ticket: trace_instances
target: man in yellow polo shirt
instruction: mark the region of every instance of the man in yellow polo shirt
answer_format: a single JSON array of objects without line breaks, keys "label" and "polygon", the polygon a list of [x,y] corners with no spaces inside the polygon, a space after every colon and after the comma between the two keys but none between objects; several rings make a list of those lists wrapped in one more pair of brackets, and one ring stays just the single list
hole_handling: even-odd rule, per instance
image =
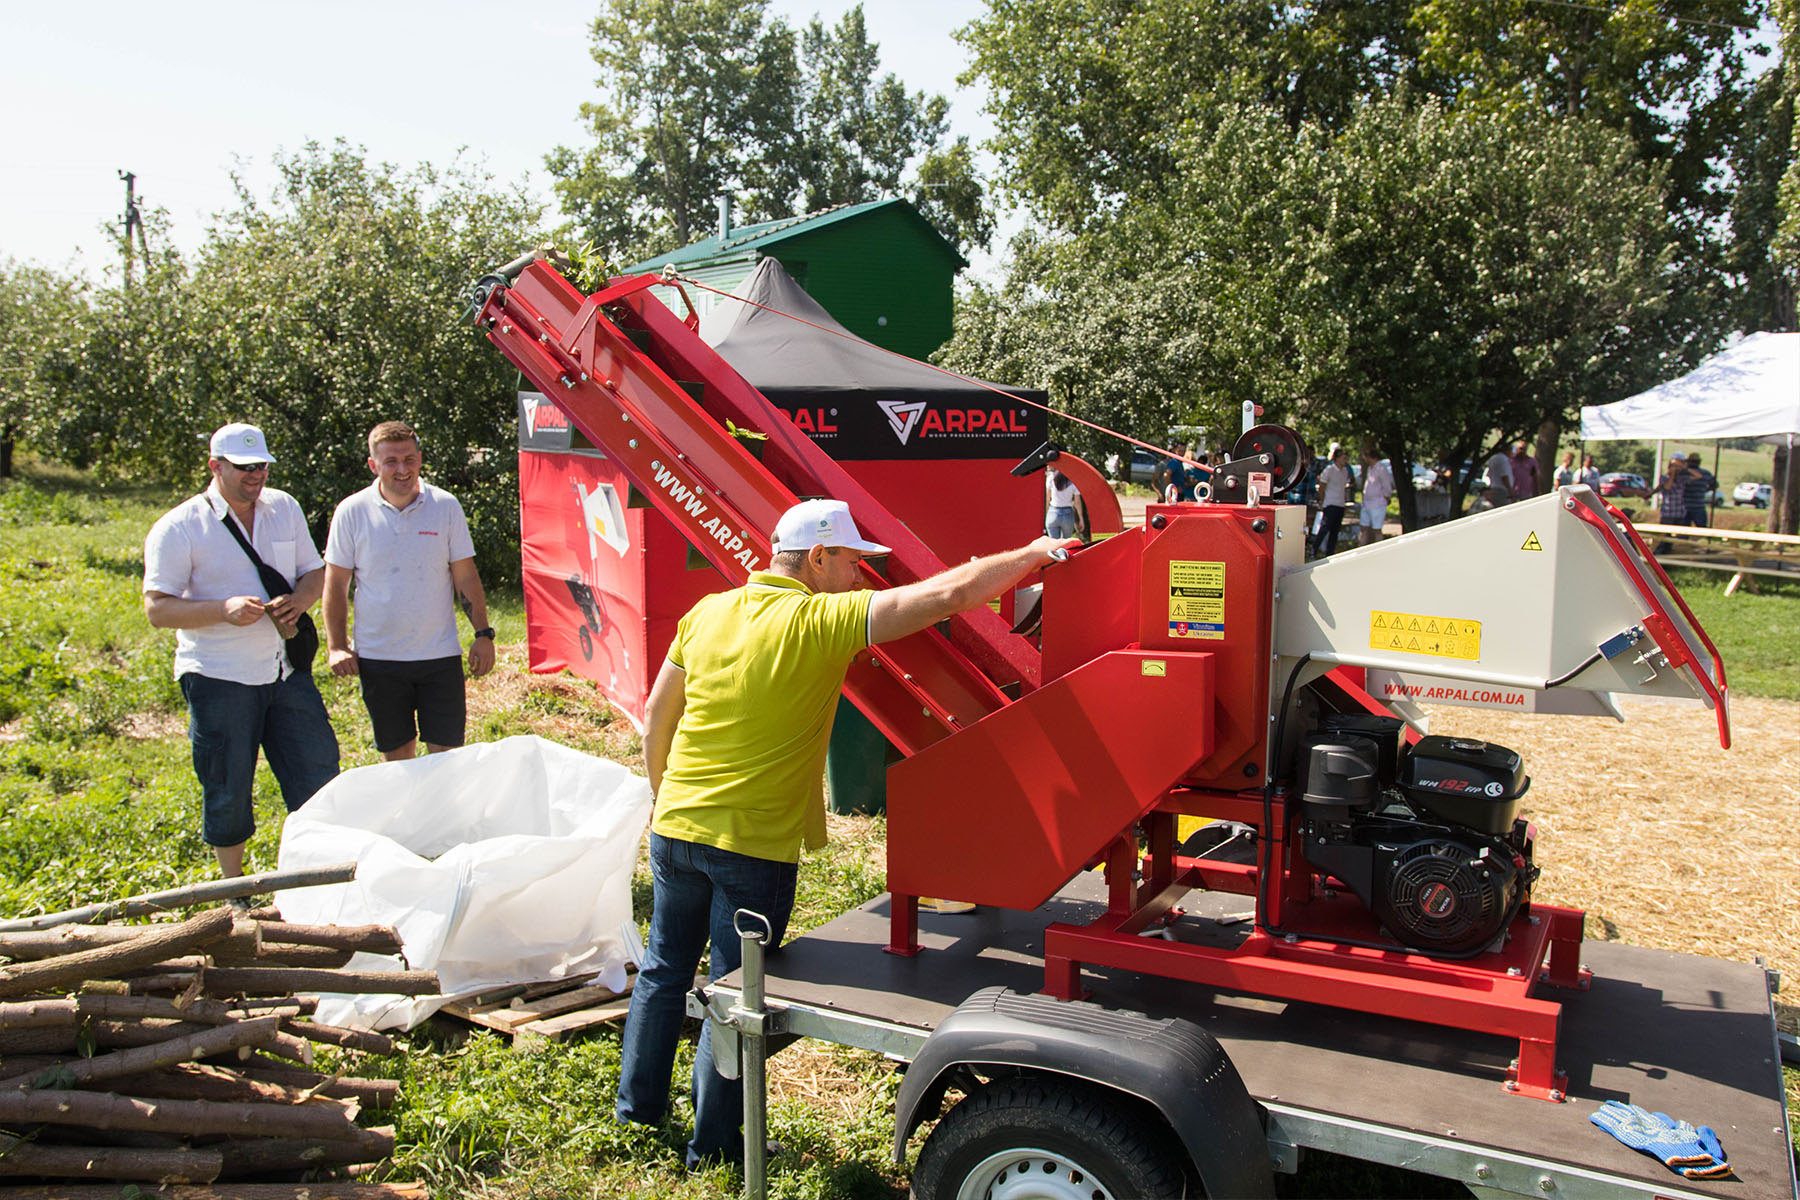
[{"label": "man in yellow polo shirt", "polygon": [[[889,551],[862,538],[844,502],[812,499],[789,509],[778,521],[769,571],[753,573],[743,588],[703,598],[683,619],[649,696],[644,743],[647,772],[657,799],[649,837],[655,901],[649,935],[626,1023],[617,1110],[619,1119],[655,1125],[664,1118],[685,1003],[702,952],[711,944],[710,977],[716,980],[738,967],[741,953],[732,915],[741,908],[767,915],[773,947],[780,945],[793,906],[799,850],[824,845],[823,766],[837,699],[850,659],[868,645],[900,639],[997,596],[1078,540],[1042,537],[1018,549],[971,561],[914,584],[874,591],[860,590],[862,557]],[[692,1077],[696,1127],[686,1153],[690,1167],[709,1159],[742,1160],[742,1090],[714,1070],[709,1033],[703,1032]]]}]

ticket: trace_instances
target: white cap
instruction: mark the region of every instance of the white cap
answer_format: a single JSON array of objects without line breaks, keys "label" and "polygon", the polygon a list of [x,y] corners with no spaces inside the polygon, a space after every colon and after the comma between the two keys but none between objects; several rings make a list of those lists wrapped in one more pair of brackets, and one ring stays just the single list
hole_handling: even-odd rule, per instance
[{"label": "white cap", "polygon": [[774,552],[809,551],[813,546],[840,547],[859,550],[866,554],[879,555],[890,553],[890,548],[863,539],[845,502],[826,499],[814,499],[798,504],[786,511],[777,522],[774,538]]},{"label": "white cap", "polygon": [[236,465],[251,463],[272,463],[276,461],[268,452],[264,435],[259,428],[245,423],[232,423],[221,427],[211,437],[209,452],[212,457],[225,459]]}]

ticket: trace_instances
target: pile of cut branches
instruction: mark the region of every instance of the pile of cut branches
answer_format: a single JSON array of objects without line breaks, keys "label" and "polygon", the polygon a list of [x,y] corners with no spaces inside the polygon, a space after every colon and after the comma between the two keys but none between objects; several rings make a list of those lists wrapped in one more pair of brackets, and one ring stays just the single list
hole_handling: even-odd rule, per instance
[{"label": "pile of cut branches", "polygon": [[[219,1181],[319,1179],[364,1171],[393,1152],[393,1127],[367,1128],[357,1122],[360,1111],[391,1108],[398,1084],[314,1070],[315,1045],[387,1055],[395,1050],[388,1036],[313,1022],[318,993],[437,994],[434,971],[356,971],[347,965],[357,951],[397,955],[400,941],[392,928],[299,925],[282,922],[274,909],[210,907],[176,923],[126,925],[91,922],[295,886],[289,877],[265,874],[0,925],[0,1031],[0,1176],[213,1185]],[[344,1185],[341,1193],[310,1184],[308,1195],[420,1196],[411,1185]],[[342,882],[354,867],[331,870],[308,882]],[[83,1191],[63,1186],[40,1194],[73,1197]],[[302,1192],[290,1187],[259,1194],[294,1196]],[[0,1195],[40,1195],[5,1188]]]}]

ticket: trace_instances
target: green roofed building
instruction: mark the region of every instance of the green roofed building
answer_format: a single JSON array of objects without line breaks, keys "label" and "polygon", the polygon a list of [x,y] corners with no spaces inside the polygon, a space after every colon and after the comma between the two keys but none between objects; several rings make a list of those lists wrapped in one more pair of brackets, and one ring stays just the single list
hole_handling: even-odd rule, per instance
[{"label": "green roofed building", "polygon": [[[660,272],[666,266],[721,291],[732,292],[764,258],[774,258],[824,308],[849,330],[872,343],[921,360],[941,346],[952,333],[954,276],[968,261],[906,200],[892,199],[837,207],[814,214],[731,227],[728,205],[721,203],[720,227],[713,236],[629,266],[624,273]],[[690,297],[705,321],[714,309],[733,302],[712,293],[689,289]],[[664,297],[676,311],[683,311],[678,296]]]}]

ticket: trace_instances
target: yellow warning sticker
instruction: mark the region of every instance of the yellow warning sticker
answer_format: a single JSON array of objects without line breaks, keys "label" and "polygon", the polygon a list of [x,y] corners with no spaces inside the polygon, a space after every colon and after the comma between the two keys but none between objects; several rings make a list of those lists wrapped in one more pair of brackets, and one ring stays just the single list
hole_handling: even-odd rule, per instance
[{"label": "yellow warning sticker", "polygon": [[1141,660],[1140,665],[1141,676],[1148,677],[1166,677],[1166,660]]},{"label": "yellow warning sticker", "polygon": [[1171,637],[1222,640],[1225,635],[1225,566],[1224,562],[1178,561],[1169,563],[1169,633]]},{"label": "yellow warning sticker", "polygon": [[1371,612],[1369,646],[1374,649],[1478,661],[1480,654],[1481,622],[1465,619],[1377,610]]},{"label": "yellow warning sticker", "polygon": [[1524,551],[1536,551],[1541,552],[1544,548],[1537,534],[1533,530],[1520,548]]}]

